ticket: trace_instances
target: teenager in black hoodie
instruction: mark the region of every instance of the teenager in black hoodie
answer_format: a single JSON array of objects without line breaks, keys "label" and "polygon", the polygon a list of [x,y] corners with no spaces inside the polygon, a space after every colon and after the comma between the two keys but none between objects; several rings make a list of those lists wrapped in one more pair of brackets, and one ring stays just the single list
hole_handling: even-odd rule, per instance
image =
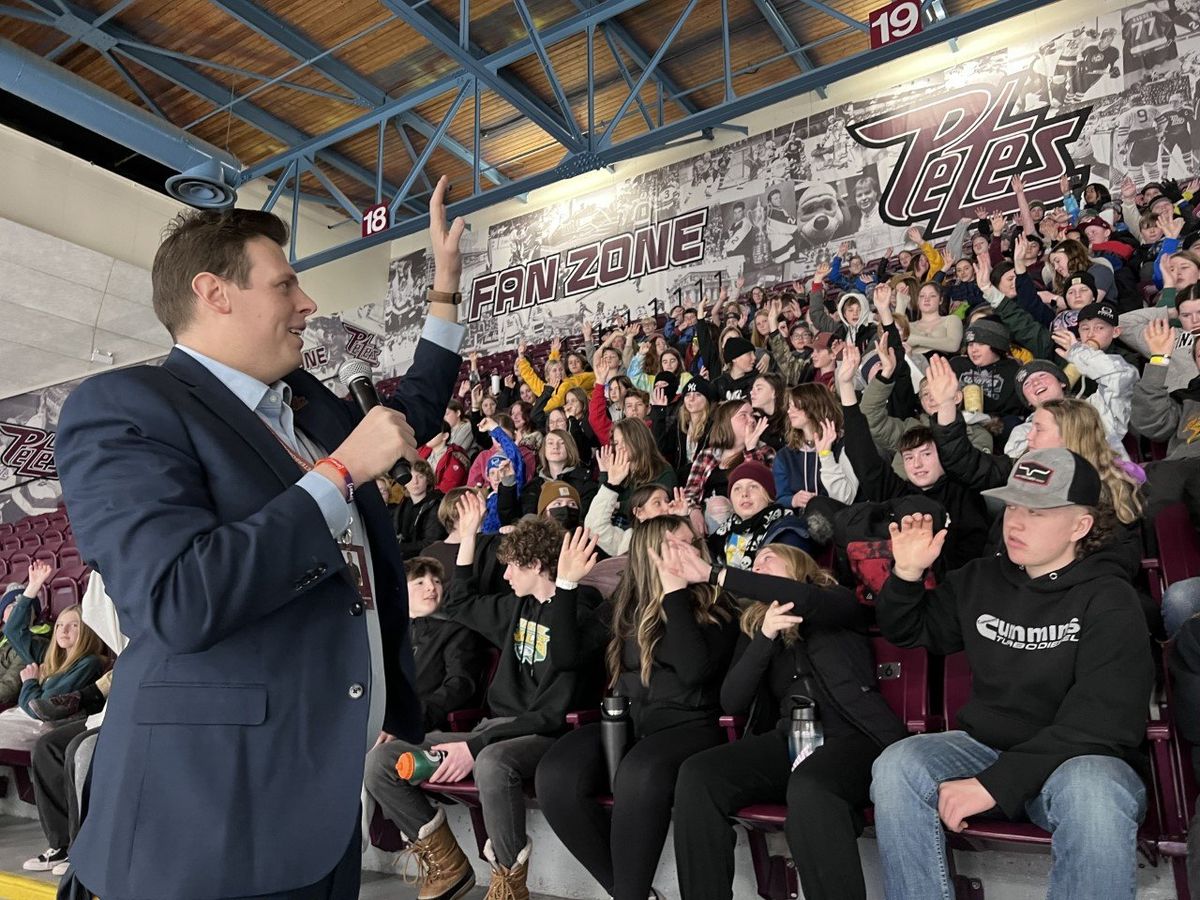
[{"label": "teenager in black hoodie", "polygon": [[874,764],[872,793],[887,897],[953,900],[942,827],[958,832],[979,815],[1029,820],[1053,833],[1049,897],[1135,898],[1136,831],[1146,807],[1146,788],[1138,773],[1153,674],[1149,639],[1136,594],[1108,546],[1098,473],[1085,459],[1063,448],[1030,451],[1016,463],[1007,485],[984,493],[1005,503],[1003,552],[971,562],[930,591],[921,581],[941,552],[947,532],[934,532],[930,516],[909,516],[891,529],[895,566],[878,599],[876,613],[883,635],[895,644],[947,655],[965,649],[973,676],[970,698],[958,714],[959,730],[911,737],[888,748]]},{"label": "teenager in black hoodie", "polygon": [[[736,609],[728,593],[713,585],[690,585],[685,579],[664,570],[661,556],[665,543],[682,542],[703,547],[686,517],[666,515],[634,525],[627,570],[613,600],[613,633],[606,653],[610,688],[630,699],[634,743],[621,761],[612,790],[614,800],[611,816],[595,799],[609,790],[598,722],[564,735],[540,762],[536,778],[537,794],[543,813],[561,841],[615,900],[647,900],[670,823],[675,781],[680,765],[691,755],[720,744],[720,690],[738,635]],[[555,665],[564,665],[564,636],[578,619],[559,606],[553,621]]]},{"label": "teenager in black hoodie", "polygon": [[859,406],[852,379],[859,366],[859,350],[847,346],[836,376],[844,423],[844,450],[859,481],[859,496],[860,501],[881,502],[911,495],[925,495],[938,502],[947,512],[951,523],[944,563],[944,569],[955,569],[982,555],[989,529],[987,511],[980,494],[948,476],[941,462],[933,434],[928,427],[919,426],[909,429],[901,438],[896,451],[902,458],[907,480],[901,479],[882,458],[871,434],[869,425]]},{"label": "teenager in black hoodie", "polygon": [[[518,893],[525,888],[531,847],[525,829],[525,798],[520,782],[533,776],[536,765],[565,727],[565,714],[593,698],[599,690],[598,678],[588,679],[584,659],[578,671],[552,662],[552,610],[559,605],[568,606],[580,619],[577,627],[589,635],[599,623],[600,594],[590,587],[555,583],[563,533],[561,527],[549,518],[524,519],[501,540],[498,559],[507,565],[503,576],[512,589],[500,594],[483,594],[473,568],[476,535],[485,515],[484,502],[475,492],[467,492],[459,499],[459,526],[463,536],[458,550],[458,572],[442,610],[444,616],[469,628],[502,650],[499,665],[486,696],[490,717],[468,733],[429,732],[420,748],[442,750],[447,755],[429,782],[454,782],[474,776],[489,837],[484,854],[492,866],[492,881]],[[432,805],[426,791],[399,778],[394,768],[399,755],[414,747],[398,740],[379,745],[368,754],[364,787],[410,840],[410,849],[419,862],[419,896],[434,898],[458,898],[475,884],[473,870],[446,823],[444,812]],[[598,656],[591,667],[599,669]]]},{"label": "teenager in black hoodie", "polygon": [[[749,723],[746,737],[692,756],[681,768],[675,791],[674,839],[681,894],[684,900],[728,900],[732,897],[734,838],[729,817],[743,805],[786,802],[789,810],[785,831],[806,900],[865,900],[866,892],[856,841],[864,825],[862,810],[868,805],[871,765],[884,747],[906,736],[906,731],[877,690],[873,655],[867,635],[868,611],[803,551],[772,543],[757,553],[752,573],[731,567],[720,570],[716,581],[737,597],[755,600],[742,615],[737,656],[722,685],[721,700],[726,714],[765,713]],[[800,696],[815,700],[824,735],[824,745],[793,769],[788,746],[789,717]],[[695,550],[680,547],[667,554],[666,566],[696,584],[709,580],[709,566]]]}]

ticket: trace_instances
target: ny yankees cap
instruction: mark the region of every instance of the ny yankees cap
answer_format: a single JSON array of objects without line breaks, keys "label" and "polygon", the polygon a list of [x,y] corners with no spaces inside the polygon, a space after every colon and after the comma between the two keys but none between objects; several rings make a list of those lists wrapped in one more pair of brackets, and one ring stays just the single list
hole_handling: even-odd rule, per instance
[{"label": "ny yankees cap", "polygon": [[1093,507],[1100,505],[1101,481],[1096,469],[1085,459],[1064,447],[1027,452],[1018,460],[1011,471],[1005,487],[982,491],[983,496],[991,497],[1007,504],[1034,509],[1050,509],[1075,505]]}]

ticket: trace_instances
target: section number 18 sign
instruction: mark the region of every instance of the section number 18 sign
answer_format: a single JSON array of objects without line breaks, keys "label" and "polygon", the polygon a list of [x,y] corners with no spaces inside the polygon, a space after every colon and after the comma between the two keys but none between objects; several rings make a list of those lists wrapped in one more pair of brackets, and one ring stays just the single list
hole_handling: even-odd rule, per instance
[{"label": "section number 18 sign", "polygon": [[887,6],[871,11],[868,20],[871,49],[877,49],[896,41],[919,33],[922,29],[922,20],[919,0],[897,0]]},{"label": "section number 18 sign", "polygon": [[389,224],[389,209],[387,203],[383,203],[368,208],[363,212],[361,236],[365,238],[386,230]]}]

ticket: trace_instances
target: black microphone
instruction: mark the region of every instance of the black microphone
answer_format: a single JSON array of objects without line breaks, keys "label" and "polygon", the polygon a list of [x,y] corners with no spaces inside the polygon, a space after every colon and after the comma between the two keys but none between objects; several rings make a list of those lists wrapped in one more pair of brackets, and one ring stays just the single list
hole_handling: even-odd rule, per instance
[{"label": "black microphone", "polygon": [[[371,367],[364,361],[357,359],[351,359],[342,364],[338,371],[338,377],[342,384],[346,387],[364,415],[381,403],[371,377]],[[400,485],[406,485],[412,478],[411,466],[408,460],[400,458],[387,474]]]}]

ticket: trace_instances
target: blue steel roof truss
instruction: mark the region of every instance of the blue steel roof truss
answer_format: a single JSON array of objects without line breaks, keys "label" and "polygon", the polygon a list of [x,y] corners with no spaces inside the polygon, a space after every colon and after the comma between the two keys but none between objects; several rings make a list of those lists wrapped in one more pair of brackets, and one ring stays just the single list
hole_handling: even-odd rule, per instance
[{"label": "blue steel roof truss", "polygon": [[[201,66],[220,71],[236,69],[149,44],[115,22],[129,1],[122,0],[100,15],[65,0],[15,0],[24,6],[0,5],[0,15],[52,26],[66,36],[50,56],[82,43],[98,51],[159,120],[166,118],[146,87],[124,63],[129,60],[277,140],[288,149],[241,169],[236,178],[238,186],[263,177],[274,181],[264,208],[272,208],[286,190],[293,199],[293,224],[300,226],[295,207],[307,198],[344,212],[348,221],[362,221],[363,210],[327,173],[332,169],[362,186],[361,194],[389,206],[388,227],[365,238],[355,237],[321,252],[297,258],[294,228],[291,255],[298,270],[310,268],[428,227],[429,162],[437,148],[472,166],[471,181],[456,185],[449,213],[460,216],[551,183],[701,136],[711,139],[712,130],[751,112],[805,92],[823,93],[827,84],[1052,2],[1048,0],[994,0],[971,10],[947,15],[940,2],[922,31],[902,41],[816,65],[809,53],[818,45],[866,30],[868,26],[822,0],[798,0],[846,27],[806,44],[793,32],[773,0],[752,0],[783,52],[743,69],[733,70],[728,0],[720,1],[721,71],[707,82],[682,87],[661,67],[671,46],[701,2],[686,0],[668,32],[658,37],[649,53],[616,19],[649,0],[569,0],[575,12],[552,23],[539,25],[525,0],[512,0],[527,37],[489,54],[471,39],[470,0],[459,0],[459,21],[454,23],[425,0],[377,0],[393,16],[331,47],[322,46],[254,0],[209,0],[214,5],[288,53],[297,62],[284,72],[270,75],[238,69],[236,73],[260,83],[240,94],[201,72]],[[460,67],[458,71],[394,97],[333,54],[337,50],[399,18]],[[361,114],[321,135],[308,134],[252,101],[268,85],[306,91],[362,109]],[[546,134],[549,142],[507,161],[481,158],[481,103],[498,98]],[[602,122],[595,119],[594,44],[599,27],[627,92],[614,115]],[[555,72],[548,48],[582,33],[585,37],[589,83],[572,96]],[[781,58],[790,60],[799,71],[793,76],[739,95],[734,88],[738,76]],[[504,174],[503,167],[557,143],[565,153],[556,166],[515,179]],[[536,57],[551,89],[549,104],[507,68],[530,56]],[[376,136],[373,167],[348,156],[336,146],[367,131]],[[453,121],[469,100],[475,133],[467,146],[450,135]],[[198,142],[185,132],[215,112],[187,125],[162,121],[163,134],[154,139],[182,141],[193,151]],[[417,107],[452,93],[452,101],[437,125],[418,114]],[[336,90],[330,91],[286,80],[305,67],[320,73]],[[400,136],[401,156],[389,160],[384,140],[391,126]],[[398,186],[384,177],[385,163],[394,166],[402,158],[407,173]],[[720,86],[721,101],[702,107],[696,93]],[[635,104],[642,116],[638,129],[617,129]],[[586,124],[582,129],[572,106],[586,91]],[[328,196],[314,197],[300,185],[307,174]],[[656,95],[653,114],[641,94],[649,85]],[[0,62],[16,48],[0,40]],[[406,129],[425,138],[418,153]],[[668,103],[680,115],[669,121],[664,111]],[[631,72],[620,51],[638,68]]]}]

